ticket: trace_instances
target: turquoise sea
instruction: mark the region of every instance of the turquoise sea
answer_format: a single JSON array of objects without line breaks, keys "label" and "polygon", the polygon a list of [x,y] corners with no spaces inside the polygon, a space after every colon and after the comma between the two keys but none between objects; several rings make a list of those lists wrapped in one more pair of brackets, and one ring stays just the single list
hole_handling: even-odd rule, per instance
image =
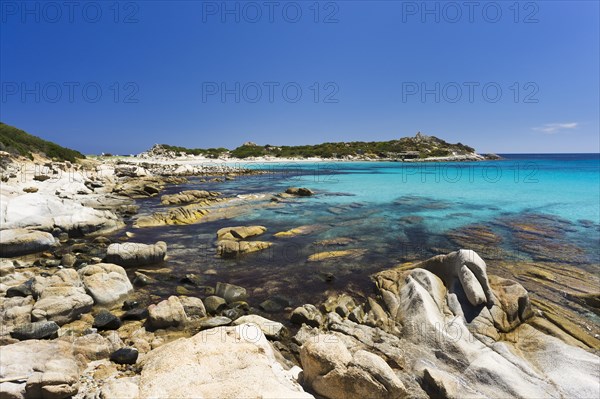
[{"label": "turquoise sea", "polygon": [[[277,294],[293,305],[309,302],[315,303],[331,291],[360,291],[368,288],[370,274],[406,261],[418,260],[464,247],[472,247],[482,252],[483,259],[564,262],[597,273],[600,269],[600,154],[504,154],[499,161],[456,163],[344,162],[239,164],[240,166],[264,169],[267,174],[242,177],[226,182],[202,183],[192,179],[188,184],[168,188],[170,192],[199,188],[220,191],[226,196],[257,193],[280,193],[290,186],[307,187],[315,191],[315,196],[291,200],[277,206],[263,207],[232,219],[186,226],[170,226],[137,230],[138,240],[152,242],[159,238],[169,242],[169,266],[180,275],[215,269],[218,275],[205,277],[208,285],[224,280],[248,287],[257,301]],[[269,231],[257,239],[274,242],[273,248],[234,260],[223,260],[215,256],[215,232],[222,226],[263,224]],[[353,255],[324,262],[309,262],[308,258],[319,251],[352,250]],[[307,225],[303,234],[287,238],[275,238],[272,234]],[[349,239],[344,246],[318,246],[314,242],[342,237]],[[151,210],[159,204],[159,199],[148,199],[142,205],[142,210]]]}]

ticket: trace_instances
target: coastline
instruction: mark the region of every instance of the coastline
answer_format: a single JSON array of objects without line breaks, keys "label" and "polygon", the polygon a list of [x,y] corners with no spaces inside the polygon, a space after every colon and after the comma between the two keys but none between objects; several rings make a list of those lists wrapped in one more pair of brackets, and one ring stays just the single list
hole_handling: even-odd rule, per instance
[{"label": "coastline", "polygon": [[[464,247],[476,247],[479,254],[443,251],[445,268],[475,262],[490,287],[466,284],[467,277],[449,277],[417,256],[407,263],[376,271],[374,292],[334,291],[322,303],[289,303],[276,296],[265,296],[258,287],[233,285],[224,270],[210,262],[195,273],[176,271],[168,254],[177,258],[179,244],[172,235],[141,241],[153,227],[170,226],[176,231],[193,224],[219,221],[230,230],[206,232],[216,240],[207,253],[229,262],[265,254],[281,240],[294,240],[321,227],[300,225],[285,231],[268,231],[262,226],[247,225],[234,219],[264,209],[280,209],[314,201],[312,191],[268,192],[246,195],[222,195],[206,187],[228,180],[242,179],[259,172],[195,157],[187,160],[123,158],[70,164],[39,159],[16,163],[0,190],[2,249],[12,248],[11,256],[1,262],[0,292],[1,342],[8,359],[25,348],[59,356],[44,344],[69,340],[77,353],[60,348],[61,357],[82,355],[86,359],[61,380],[77,398],[91,392],[107,392],[120,380],[119,390],[130,389],[148,393],[154,388],[137,366],[126,366],[99,377],[98,369],[115,363],[113,356],[119,350],[133,348],[146,373],[160,378],[162,372],[147,365],[173,357],[172,342],[182,337],[190,352],[194,337],[225,333],[242,334],[242,326],[259,326],[262,348],[273,357],[266,364],[282,372],[270,377],[284,385],[286,395],[321,391],[309,380],[317,377],[311,367],[330,347],[310,344],[315,339],[337,342],[336,351],[346,358],[341,365],[360,364],[359,384],[370,382],[375,375],[388,375],[389,383],[385,389],[376,384],[370,387],[377,397],[409,396],[426,398],[430,383],[453,387],[460,370],[431,354],[431,349],[444,350],[460,361],[469,361],[498,378],[516,381],[516,391],[548,394],[550,385],[569,395],[594,394],[594,388],[584,382],[573,383],[553,376],[550,367],[526,376],[513,362],[540,362],[544,347],[553,347],[552,361],[579,358],[587,376],[595,377],[592,365],[597,361],[600,340],[587,332],[572,309],[561,307],[556,292],[574,287],[587,294],[573,299],[582,310],[594,296],[594,277],[573,267],[489,258],[489,232],[460,236]],[[355,247],[341,236],[320,242],[314,253],[306,254],[306,266],[334,271],[317,275],[326,282],[340,273],[334,267],[339,262],[361,262],[369,248]],[[474,375],[461,375],[469,390],[498,396],[507,392],[479,382]],[[27,324],[40,323],[58,330],[46,336],[34,329],[36,341],[22,341],[20,332]],[[105,310],[121,321],[116,329],[101,330],[94,327]],[[465,340],[448,337],[439,340],[436,326],[458,326]],[[330,160],[256,159],[239,161],[254,165],[263,163],[326,162]],[[468,323],[460,316],[478,309],[482,300],[490,301],[489,309]],[[207,368],[223,362],[222,353],[209,355],[197,366]],[[483,350],[497,363],[492,369],[472,359]],[[243,359],[248,355],[239,345],[227,344],[221,349]],[[87,276],[92,271],[111,283],[99,289]],[[37,282],[38,300],[22,288],[32,278]],[[0,389],[24,389],[25,382],[1,382]],[[501,346],[508,351],[521,351],[522,356],[495,353],[488,345]],[[176,282],[169,293],[158,287],[172,275]],[[199,190],[191,192],[178,188],[191,178]],[[149,213],[138,215],[140,205],[154,201]],[[426,295],[427,285],[417,286],[425,278],[436,288]],[[132,309],[122,309],[124,299],[138,303]],[[417,333],[407,328],[412,322],[425,329]],[[296,374],[300,365],[309,379],[301,380]],[[13,230],[19,240],[7,239],[7,232]],[[406,315],[398,319],[397,306],[402,306]],[[227,373],[234,369],[224,365],[220,372]],[[110,305],[102,301],[108,296],[114,300]],[[337,393],[343,395],[347,387],[340,386]],[[80,386],[70,382],[74,373]],[[116,330],[120,340],[110,340]],[[419,358],[431,362],[424,368]],[[97,346],[83,350],[92,341]],[[272,259],[267,267],[278,267]],[[206,286],[203,280],[218,283]],[[460,303],[451,302],[459,294]],[[529,295],[524,286],[535,291]]]}]

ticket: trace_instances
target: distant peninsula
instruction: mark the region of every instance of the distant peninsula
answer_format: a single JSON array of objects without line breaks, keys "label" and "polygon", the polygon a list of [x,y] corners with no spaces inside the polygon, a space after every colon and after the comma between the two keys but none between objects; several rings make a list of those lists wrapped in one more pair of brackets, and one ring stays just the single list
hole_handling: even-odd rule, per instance
[{"label": "distant peninsula", "polygon": [[480,155],[470,146],[460,143],[452,144],[434,136],[425,135],[419,132],[414,136],[401,138],[396,140],[365,142],[361,141],[345,142],[327,142],[322,144],[293,146],[259,145],[252,142],[247,142],[232,150],[225,148],[197,148],[193,149],[165,144],[156,144],[149,150],[137,156],[143,158],[177,158],[193,156],[211,159],[243,159],[247,160],[266,159],[312,159],[362,161],[374,161],[378,160],[391,161],[446,161],[450,160],[461,161],[474,161],[500,158],[494,154]]}]

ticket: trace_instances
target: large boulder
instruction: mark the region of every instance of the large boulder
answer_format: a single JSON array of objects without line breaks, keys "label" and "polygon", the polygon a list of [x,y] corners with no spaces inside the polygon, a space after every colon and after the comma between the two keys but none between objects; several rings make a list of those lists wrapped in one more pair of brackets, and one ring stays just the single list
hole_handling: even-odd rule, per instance
[{"label": "large boulder", "polygon": [[233,322],[234,325],[250,324],[254,324],[259,327],[262,332],[267,338],[277,340],[281,339],[285,334],[286,330],[282,323],[277,322],[270,320],[258,315],[246,315],[240,317]]},{"label": "large boulder", "polygon": [[109,245],[105,261],[123,266],[141,266],[161,262],[163,261],[166,255],[167,245],[164,241],[160,241],[153,245],[137,243],[126,243],[122,244],[116,243]]},{"label": "large boulder", "polygon": [[49,249],[56,245],[56,240],[50,233],[23,229],[8,229],[4,230],[0,230],[0,257],[10,257],[23,255],[33,253],[41,252]]},{"label": "large boulder", "polygon": [[101,234],[112,232],[124,226],[123,222],[110,210],[99,210],[82,205],[81,201],[64,198],[59,198],[53,195],[34,193],[12,197],[0,196],[0,224],[5,229],[30,228],[47,231],[57,228],[76,236],[92,233]]},{"label": "large boulder", "polygon": [[292,373],[287,371],[277,362],[272,348],[259,328],[252,324],[244,324],[234,327],[219,327],[203,331],[188,339],[181,339],[164,345],[147,354],[143,364],[139,387],[141,397],[172,398],[247,398],[251,397],[270,398],[314,398],[305,392],[293,378]]},{"label": "large boulder", "polygon": [[117,304],[123,301],[127,296],[133,292],[133,287],[125,271],[122,267],[117,265],[100,263],[100,264],[89,265],[84,267],[79,270],[79,274],[87,292],[94,300],[97,305],[105,306]]},{"label": "large boulder", "polygon": [[404,385],[387,363],[380,357],[374,354],[363,350],[359,350],[352,354],[340,339],[334,335],[321,334],[307,341],[302,347],[300,353],[305,382],[311,386],[320,395],[329,399],[362,398],[368,399],[403,398],[406,393]]},{"label": "large boulder", "polygon": [[[3,346],[1,350],[0,363],[0,380],[7,379],[12,381],[0,383],[0,398],[25,399],[33,398],[48,399],[59,399],[71,397],[77,393],[79,388],[79,369],[72,351],[71,344],[60,340],[48,341],[31,340]],[[11,380],[14,376],[21,379]]]}]

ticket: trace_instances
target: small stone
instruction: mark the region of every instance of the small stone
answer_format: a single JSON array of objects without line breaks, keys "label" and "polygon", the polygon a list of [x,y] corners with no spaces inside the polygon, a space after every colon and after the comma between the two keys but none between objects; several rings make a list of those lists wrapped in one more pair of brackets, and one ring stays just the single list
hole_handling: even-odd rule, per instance
[{"label": "small stone", "polygon": [[323,321],[323,317],[321,313],[314,305],[310,304],[306,304],[302,306],[295,309],[292,313],[290,320],[293,324],[299,325],[306,324],[312,327],[320,327]]},{"label": "small stone", "polygon": [[148,313],[147,309],[141,308],[135,308],[127,311],[121,316],[121,320],[125,321],[126,320],[142,320],[147,318],[148,317]]},{"label": "small stone", "polygon": [[287,299],[280,297],[272,297],[262,302],[259,306],[263,311],[270,313],[275,313],[281,311],[291,305]]},{"label": "small stone", "polygon": [[222,315],[232,320],[235,320],[243,316],[245,314],[240,309],[234,308],[230,308],[232,309],[227,309],[222,312]]},{"label": "small stone", "polygon": [[68,254],[63,255],[61,262],[63,266],[68,267],[70,268],[74,266],[77,260],[77,257],[74,255],[70,253],[66,253]]},{"label": "small stone", "polygon": [[151,278],[144,274],[139,272],[135,272],[135,277],[133,283],[137,286],[145,286],[151,283],[152,279]]},{"label": "small stone", "polygon": [[199,326],[200,330],[208,329],[217,327],[224,326],[231,324],[232,320],[230,318],[222,316],[215,316],[217,317],[213,317],[200,321]]},{"label": "small stone", "polygon": [[53,321],[41,321],[17,326],[10,334],[13,338],[21,340],[38,339],[50,338],[54,336],[57,332],[59,330],[59,326]]},{"label": "small stone", "polygon": [[193,292],[183,286],[178,286],[177,285],[176,290],[177,295],[182,295],[184,296],[193,294]]},{"label": "small stone", "polygon": [[190,284],[196,286],[201,286],[203,282],[203,279],[199,276],[195,274],[186,274],[184,278],[180,282]]},{"label": "small stone", "polygon": [[227,305],[226,301],[222,298],[215,295],[204,298],[204,303],[206,310],[209,314],[217,314],[221,312]]},{"label": "small stone", "polygon": [[119,349],[111,354],[110,360],[118,364],[127,364],[131,365],[136,363],[139,354],[137,349],[132,347],[125,347],[120,349]]},{"label": "small stone", "polygon": [[25,187],[24,189],[23,187],[23,192],[28,193],[34,193],[38,191],[38,188],[36,187]]},{"label": "small stone", "polygon": [[94,320],[93,327],[98,329],[100,331],[111,330],[115,330],[121,327],[121,321],[118,317],[106,310],[102,310],[95,316]]},{"label": "small stone", "polygon": [[140,304],[136,301],[132,300],[125,300],[123,304],[122,309],[127,311],[138,307],[139,305]]},{"label": "small stone", "polygon": [[227,283],[218,282],[216,286],[216,295],[225,299],[227,303],[231,303],[236,301],[245,300],[247,297],[247,292],[245,288],[235,285]]},{"label": "small stone", "polygon": [[17,286],[11,287],[6,291],[6,297],[10,298],[13,297],[24,297],[31,296],[32,294],[32,281],[29,281],[24,283]]}]

